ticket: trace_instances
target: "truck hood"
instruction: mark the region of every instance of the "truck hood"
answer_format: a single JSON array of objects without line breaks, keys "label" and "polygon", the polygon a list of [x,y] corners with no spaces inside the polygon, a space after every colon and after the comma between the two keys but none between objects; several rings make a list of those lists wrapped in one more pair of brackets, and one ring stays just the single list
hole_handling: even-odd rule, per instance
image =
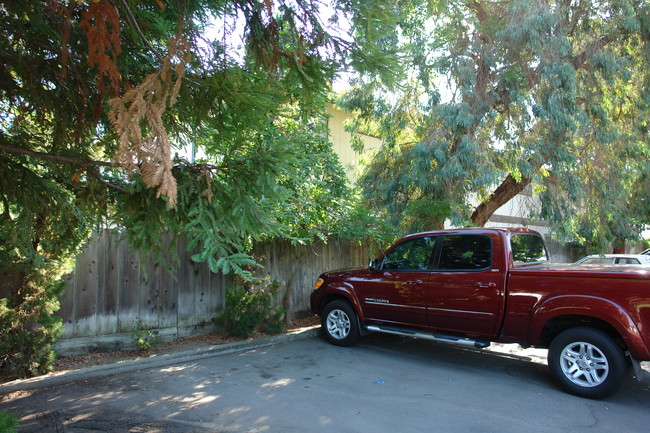
[{"label": "truck hood", "polygon": [[338,278],[350,276],[357,274],[369,272],[368,266],[364,267],[357,267],[340,269],[326,272],[321,274],[321,278]]}]

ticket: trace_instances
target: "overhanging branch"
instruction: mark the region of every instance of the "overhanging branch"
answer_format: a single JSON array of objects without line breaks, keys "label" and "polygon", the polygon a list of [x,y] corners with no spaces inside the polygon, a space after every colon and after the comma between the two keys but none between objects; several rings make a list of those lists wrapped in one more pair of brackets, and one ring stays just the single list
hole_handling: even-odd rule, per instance
[{"label": "overhanging branch", "polygon": [[99,166],[112,167],[114,166],[112,162],[83,159],[61,155],[57,155],[41,152],[34,151],[22,148],[0,144],[0,150],[12,153],[27,155],[42,159],[68,163],[81,166]]},{"label": "overhanging branch", "polygon": [[[115,164],[112,162],[77,158],[66,156],[34,151],[27,149],[1,144],[0,145],[0,151],[26,155],[41,159],[67,163],[83,167],[92,166],[118,167],[120,166]],[[203,163],[199,163],[190,165],[189,168],[194,170],[223,171],[235,166],[241,166],[246,165],[246,161],[239,161],[229,164],[216,165]],[[181,165],[176,165],[173,167],[177,168]]]}]

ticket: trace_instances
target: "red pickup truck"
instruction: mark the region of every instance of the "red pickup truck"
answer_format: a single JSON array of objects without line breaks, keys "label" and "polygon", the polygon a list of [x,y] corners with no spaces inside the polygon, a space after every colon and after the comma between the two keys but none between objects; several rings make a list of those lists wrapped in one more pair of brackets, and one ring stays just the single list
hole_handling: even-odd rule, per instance
[{"label": "red pickup truck", "polygon": [[625,380],[630,365],[635,366],[639,378],[639,361],[650,360],[650,267],[637,266],[573,265],[551,264],[542,237],[533,230],[520,229],[461,229],[412,234],[398,241],[367,268],[335,271],[322,274],[310,299],[312,312],[320,316],[324,335],[333,345],[350,346],[361,336],[374,331],[466,345],[479,348],[487,347],[492,342],[513,342],[521,345],[548,348],[548,364],[553,377],[564,390],[587,398],[602,398],[613,393]]}]

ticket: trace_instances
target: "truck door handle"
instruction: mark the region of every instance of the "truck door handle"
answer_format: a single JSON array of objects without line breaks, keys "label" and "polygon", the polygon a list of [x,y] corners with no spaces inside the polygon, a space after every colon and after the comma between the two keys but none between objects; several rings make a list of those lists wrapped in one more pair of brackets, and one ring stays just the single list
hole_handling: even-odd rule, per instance
[{"label": "truck door handle", "polygon": [[407,283],[407,284],[412,285],[419,285],[423,284],[423,281],[421,280],[409,280]]},{"label": "truck door handle", "polygon": [[492,282],[480,282],[476,283],[476,286],[480,288],[494,288],[498,285],[496,283]]}]

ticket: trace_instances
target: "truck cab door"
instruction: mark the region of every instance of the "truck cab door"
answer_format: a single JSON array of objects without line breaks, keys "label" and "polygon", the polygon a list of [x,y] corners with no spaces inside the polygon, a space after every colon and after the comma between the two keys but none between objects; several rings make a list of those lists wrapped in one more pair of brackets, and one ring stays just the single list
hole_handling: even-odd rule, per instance
[{"label": "truck cab door", "polygon": [[435,248],[435,237],[424,236],[415,238],[407,239],[393,247],[386,255],[379,266],[377,277],[371,281],[363,282],[355,280],[355,287],[360,299],[366,320],[396,325],[427,327],[427,311],[426,306],[427,286],[431,273],[431,269]]},{"label": "truck cab door", "polygon": [[502,269],[494,269],[495,257],[493,244],[499,246],[499,242],[494,242],[488,234],[453,234],[444,236],[439,244],[435,269],[430,276],[427,295],[427,307],[428,323],[431,328],[456,333],[487,336],[493,335],[499,314],[503,293]]}]

